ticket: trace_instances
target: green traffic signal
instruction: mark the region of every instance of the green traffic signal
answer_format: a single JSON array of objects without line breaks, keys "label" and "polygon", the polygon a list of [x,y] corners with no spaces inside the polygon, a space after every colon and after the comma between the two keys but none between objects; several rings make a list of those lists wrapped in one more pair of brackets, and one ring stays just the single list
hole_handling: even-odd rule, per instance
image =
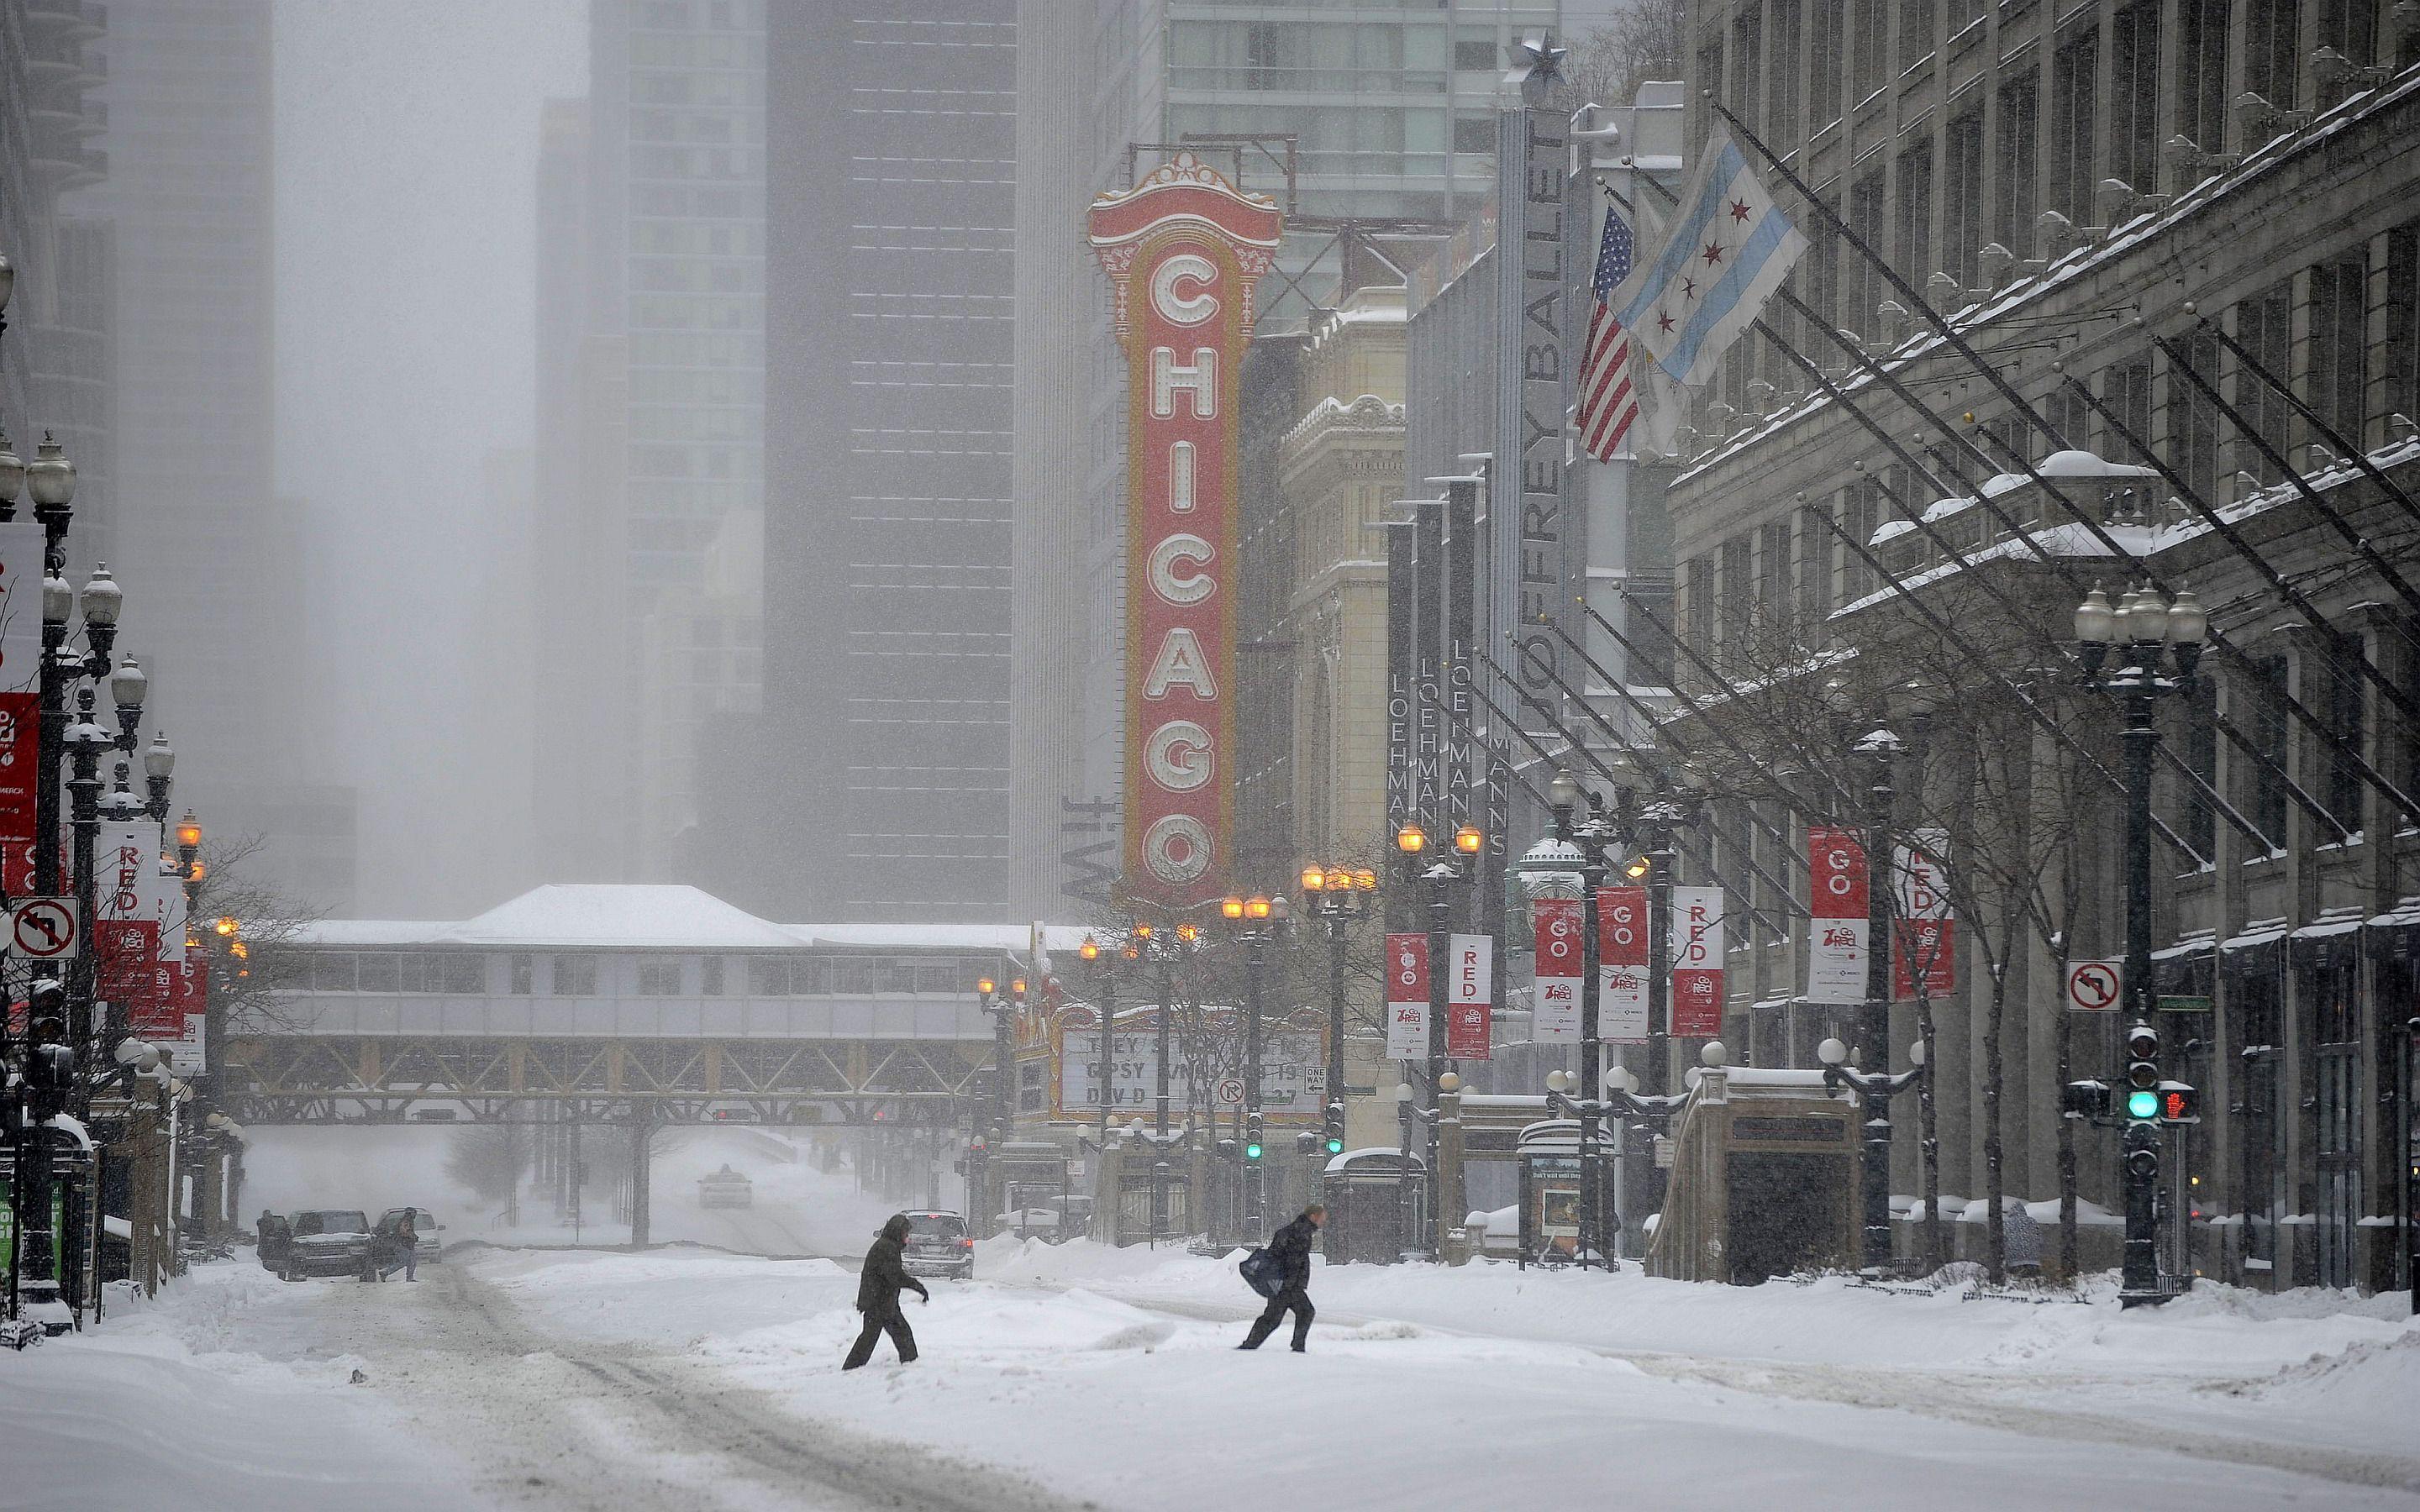
[{"label": "green traffic signal", "polygon": [[2157,1090],[2137,1088],[2129,1092],[2127,1099],[2127,1113],[2130,1118],[2139,1119],[2154,1119],[2160,1115],[2161,1097]]},{"label": "green traffic signal", "polygon": [[1263,1149],[1261,1143],[1256,1140],[1245,1145],[1245,1154],[1247,1159],[1257,1160],[1262,1157]]},{"label": "green traffic signal", "polygon": [[1326,1140],[1326,1151],[1332,1155],[1342,1153],[1343,1149],[1343,1143],[1342,1139],[1337,1137],[1331,1137]]}]

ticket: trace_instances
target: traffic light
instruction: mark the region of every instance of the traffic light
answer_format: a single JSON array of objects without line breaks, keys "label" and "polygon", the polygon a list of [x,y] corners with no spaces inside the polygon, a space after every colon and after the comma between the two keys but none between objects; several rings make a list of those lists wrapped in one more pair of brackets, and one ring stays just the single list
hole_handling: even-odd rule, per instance
[{"label": "traffic light", "polygon": [[1256,1114],[1248,1120],[1244,1151],[1245,1158],[1249,1161],[1259,1161],[1264,1154],[1263,1127],[1260,1119]]},{"label": "traffic light", "polygon": [[1218,1158],[1223,1161],[1233,1162],[1238,1158],[1238,1147],[1234,1140],[1222,1138],[1216,1141],[1215,1151]]},{"label": "traffic light", "polygon": [[1325,1135],[1323,1147],[1330,1157],[1343,1152],[1344,1107],[1341,1101],[1331,1100],[1326,1104]]},{"label": "traffic light", "polygon": [[2159,1165],[2158,1134],[2149,1123],[2138,1122],[2129,1125],[2123,1139],[2125,1171],[2130,1177],[2149,1180],[2157,1177]]},{"label": "traffic light", "polygon": [[1298,1153],[1306,1157],[1312,1157],[1319,1149],[1319,1135],[1310,1131],[1304,1131],[1296,1134],[1295,1142]]},{"label": "traffic light", "polygon": [[2159,1032],[2148,1024],[2138,1023],[2127,1031],[2126,1048],[2127,1052],[2125,1110],[2127,1117],[2133,1119],[2152,1119],[2162,1116],[2162,1078],[2157,1059],[2160,1047]]}]

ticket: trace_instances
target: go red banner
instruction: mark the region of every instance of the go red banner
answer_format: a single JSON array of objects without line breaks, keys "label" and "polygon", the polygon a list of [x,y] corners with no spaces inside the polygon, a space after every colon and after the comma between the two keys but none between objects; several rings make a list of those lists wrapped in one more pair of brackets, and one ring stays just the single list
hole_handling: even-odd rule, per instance
[{"label": "go red banner", "polygon": [[1648,980],[1650,959],[1648,888],[1622,887],[1601,889],[1598,896],[1600,985],[1599,1022],[1600,1039],[1610,1042],[1645,1043],[1649,1039]]},{"label": "go red banner", "polygon": [[1843,1004],[1863,1002],[1867,995],[1869,878],[1861,839],[1852,829],[1810,826],[1807,836],[1810,878],[1808,976],[1806,996],[1811,1002]]},{"label": "go red banner", "polygon": [[1531,902],[1535,935],[1532,1039],[1543,1043],[1576,1043],[1582,1036],[1580,992],[1583,977],[1585,947],[1581,900],[1544,898]]},{"label": "go red banner", "polygon": [[1235,753],[1238,409],[1242,358],[1253,332],[1253,285],[1276,259],[1281,216],[1272,199],[1243,193],[1190,153],[1179,153],[1130,190],[1096,196],[1088,215],[1089,240],[1113,285],[1115,330],[1128,363],[1124,884],[1127,892],[1177,909],[1221,896],[1229,859]]},{"label": "go red banner", "polygon": [[1714,1039],[1721,1035],[1724,1000],[1724,895],[1721,887],[1672,887],[1673,918],[1670,923],[1670,1034],[1676,1038]]},{"label": "go red banner", "polygon": [[1447,1055],[1452,1058],[1491,1059],[1492,994],[1492,937],[1485,934],[1454,934],[1450,937],[1448,992]]}]

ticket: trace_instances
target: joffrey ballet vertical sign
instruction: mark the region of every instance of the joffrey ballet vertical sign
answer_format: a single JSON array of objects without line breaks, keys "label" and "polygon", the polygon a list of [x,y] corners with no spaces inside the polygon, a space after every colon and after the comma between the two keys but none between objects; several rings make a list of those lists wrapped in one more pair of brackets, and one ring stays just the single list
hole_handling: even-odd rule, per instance
[{"label": "joffrey ballet vertical sign", "polygon": [[1088,215],[1089,239],[1112,284],[1115,327],[1129,368],[1124,884],[1128,894],[1180,907],[1217,898],[1225,890],[1235,752],[1235,594],[1238,523],[1236,493],[1239,371],[1253,329],[1253,284],[1274,262],[1281,220],[1274,200],[1243,193],[1189,153],[1180,153],[1127,191],[1096,196]]}]

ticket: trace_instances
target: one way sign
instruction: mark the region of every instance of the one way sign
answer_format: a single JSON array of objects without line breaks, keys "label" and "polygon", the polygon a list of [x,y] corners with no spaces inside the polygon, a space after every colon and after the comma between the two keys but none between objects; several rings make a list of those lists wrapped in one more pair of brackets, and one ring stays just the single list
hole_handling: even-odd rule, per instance
[{"label": "one way sign", "polygon": [[20,959],[46,960],[65,958],[72,952],[77,935],[77,912],[71,898],[34,897],[16,900],[9,908],[10,926],[6,954]]}]

